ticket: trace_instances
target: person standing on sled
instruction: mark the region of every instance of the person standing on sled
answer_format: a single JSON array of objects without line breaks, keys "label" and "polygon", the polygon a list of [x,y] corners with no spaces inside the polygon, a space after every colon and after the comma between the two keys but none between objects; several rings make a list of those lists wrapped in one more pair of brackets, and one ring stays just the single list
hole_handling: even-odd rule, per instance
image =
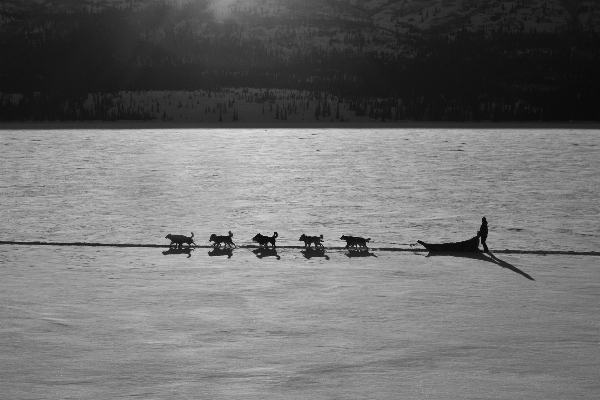
[{"label": "person standing on sled", "polygon": [[480,237],[482,246],[483,246],[484,250],[484,252],[489,253],[489,252],[488,248],[486,244],[486,240],[488,235],[488,228],[487,221],[485,217],[482,218],[482,223],[478,232],[478,236]]}]

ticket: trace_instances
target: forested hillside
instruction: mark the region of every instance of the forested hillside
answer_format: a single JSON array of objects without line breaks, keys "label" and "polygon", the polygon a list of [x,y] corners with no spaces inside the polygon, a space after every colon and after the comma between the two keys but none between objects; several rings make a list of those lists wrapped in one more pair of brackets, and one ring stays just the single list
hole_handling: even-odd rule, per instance
[{"label": "forested hillside", "polygon": [[[180,91],[220,92],[222,88],[285,89],[303,93],[317,105],[324,95],[348,105],[356,116],[372,114],[373,118],[436,120],[600,120],[600,30],[597,24],[600,8],[596,2],[526,1],[422,1],[250,0],[170,2],[148,1],[115,2],[96,1],[26,2],[16,0],[1,3],[0,22],[0,116],[1,120],[92,119],[116,119],[119,113],[99,112],[99,105],[90,106],[90,98],[110,97],[119,92]],[[131,119],[158,119],[162,115],[140,107],[121,116]]]}]

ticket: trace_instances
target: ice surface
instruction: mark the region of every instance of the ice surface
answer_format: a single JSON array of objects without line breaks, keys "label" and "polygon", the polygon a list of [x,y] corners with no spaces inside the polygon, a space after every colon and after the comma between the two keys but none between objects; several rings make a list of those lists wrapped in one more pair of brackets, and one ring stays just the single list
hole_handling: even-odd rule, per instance
[{"label": "ice surface", "polygon": [[234,233],[234,242],[247,246],[255,234],[279,232],[278,245],[298,247],[300,234],[324,235],[326,247],[342,246],[341,234],[371,237],[373,249],[363,258],[344,250],[328,250],[325,255],[304,254],[300,248],[283,247],[274,254],[243,248],[220,254],[204,247],[187,254],[163,254],[164,248],[77,247],[0,245],[0,397],[10,399],[86,398],[329,399],[465,398],[526,399],[594,398],[598,392],[600,274],[597,257],[496,254],[497,258],[436,256],[425,253],[377,251],[383,247],[405,247],[419,239],[430,242],[464,240],[474,235],[484,214],[490,224],[490,249],[599,251],[600,137],[594,130],[462,130],[458,129],[354,130],[214,130],[153,130],[1,131],[0,198],[1,240],[28,241],[168,244],[165,234],[195,234],[196,243],[208,246],[210,234]]},{"label": "ice surface", "polygon": [[491,226],[487,244],[493,249],[598,251],[600,247],[600,174],[600,135],[594,130],[367,129],[359,130],[324,129],[150,130],[3,131],[0,140],[3,156],[0,160],[0,214],[4,228],[0,240],[169,244],[163,237],[168,233],[189,235],[193,231],[199,244],[207,244],[211,233],[225,235],[231,229],[236,243],[249,244],[256,233],[271,235],[277,230],[280,244],[297,245],[300,234],[324,235],[326,246],[343,245],[339,238],[342,234],[370,237],[374,247],[406,246],[419,239],[428,242],[465,240],[475,235],[484,214]]},{"label": "ice surface", "polygon": [[16,399],[141,397],[146,398],[276,399],[383,398],[476,398],[515,399],[593,398],[600,388],[597,378],[598,352],[598,307],[600,283],[596,257],[518,255],[498,256],[503,262],[534,277],[534,281],[494,263],[467,257],[430,256],[423,253],[372,252],[376,257],[347,257],[347,251],[329,251],[329,258],[305,258],[299,249],[279,249],[278,257],[259,258],[249,249],[235,249],[230,257],[209,257],[207,249],[192,250],[192,255],[163,255],[161,249],[124,249],[35,246],[1,246],[3,276],[0,294],[0,360],[3,366],[0,378],[4,398]]}]

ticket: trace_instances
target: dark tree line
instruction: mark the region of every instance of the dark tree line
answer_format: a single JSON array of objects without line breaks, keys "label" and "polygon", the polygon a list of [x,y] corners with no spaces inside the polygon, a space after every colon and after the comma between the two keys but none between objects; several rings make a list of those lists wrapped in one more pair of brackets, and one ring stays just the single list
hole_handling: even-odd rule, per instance
[{"label": "dark tree line", "polygon": [[[116,118],[115,114],[105,114],[82,108],[83,100],[90,93],[157,90],[212,90],[217,87],[285,88],[330,94],[353,102],[357,114],[384,119],[471,120],[600,120],[600,36],[597,32],[579,31],[545,33],[502,30],[473,32],[462,29],[451,39],[446,35],[395,35],[397,49],[366,50],[361,26],[347,21],[323,20],[319,21],[258,19],[258,23],[281,27],[281,34],[268,39],[248,33],[258,26],[243,20],[216,22],[201,1],[181,7],[164,4],[153,4],[141,10],[109,9],[97,13],[83,12],[56,14],[33,11],[0,14],[7,22],[0,38],[0,108],[0,118],[4,120],[38,119],[45,115],[55,119]],[[306,26],[313,35],[343,31],[346,48],[334,45],[319,47],[295,45],[296,30]],[[118,118],[148,119],[151,113],[142,109],[119,112]],[[12,92],[24,95],[20,103],[10,102]],[[394,103],[386,109],[378,104],[383,101]]]}]

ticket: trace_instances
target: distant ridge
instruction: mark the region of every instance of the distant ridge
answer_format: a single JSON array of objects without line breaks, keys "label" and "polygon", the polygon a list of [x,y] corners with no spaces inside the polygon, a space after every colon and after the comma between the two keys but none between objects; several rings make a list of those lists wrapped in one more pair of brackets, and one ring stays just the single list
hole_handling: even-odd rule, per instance
[{"label": "distant ridge", "polygon": [[[600,121],[600,0],[518,0],[514,1],[412,0],[130,0],[77,1],[69,0],[0,0],[0,54],[11,55],[0,59],[0,121],[101,121],[146,120],[210,122],[231,121],[249,122],[249,115],[223,93],[223,88],[241,92],[237,100],[266,106],[257,108],[262,115],[271,111],[274,119],[286,121],[293,115],[300,120],[332,121],[363,116],[374,120],[455,121]],[[288,91],[307,94],[295,102],[275,103],[271,91]],[[159,93],[187,93],[185,99],[163,98]]]},{"label": "distant ridge", "polygon": [[526,30],[535,29],[539,32],[552,32],[571,28],[596,29],[600,26],[600,0],[515,0],[509,1],[489,0],[467,1],[459,0],[291,0],[169,0],[111,0],[78,2],[71,0],[2,0],[0,4],[0,10],[13,13],[26,11],[62,13],[84,12],[97,13],[113,9],[139,11],[157,4],[171,4],[182,8],[194,2],[218,21],[239,20],[249,16],[257,18],[336,19],[349,22],[356,22],[399,33],[437,31],[443,30],[451,33],[453,29],[505,29]]}]

